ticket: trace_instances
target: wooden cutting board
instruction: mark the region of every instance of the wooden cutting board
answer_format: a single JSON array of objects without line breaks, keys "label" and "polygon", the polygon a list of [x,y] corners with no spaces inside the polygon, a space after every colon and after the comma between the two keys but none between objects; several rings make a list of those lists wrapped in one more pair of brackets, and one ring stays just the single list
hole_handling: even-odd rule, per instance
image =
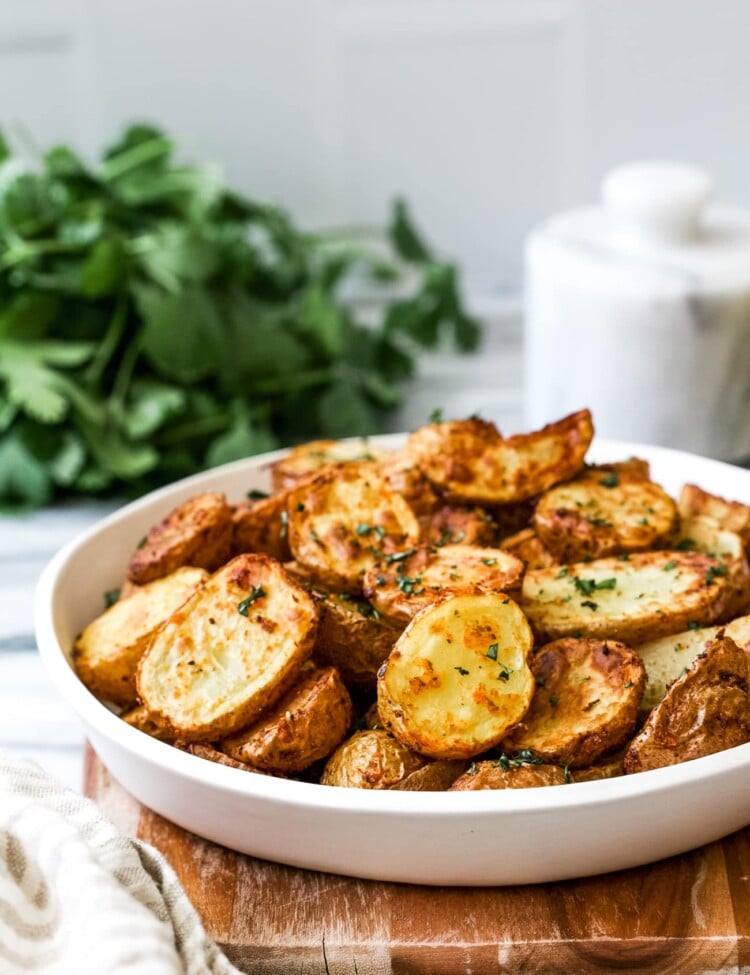
[{"label": "wooden cutting board", "polygon": [[87,750],[85,791],[124,832],[153,844],[168,858],[211,935],[241,970],[256,975],[349,975],[428,975],[506,973],[569,973],[575,975],[621,971],[683,975],[750,972],[750,828],[694,852],[649,866],[599,877],[539,886],[499,888],[435,888],[365,881],[285,867],[235,853],[192,835],[141,806],[113,780],[91,749]]}]

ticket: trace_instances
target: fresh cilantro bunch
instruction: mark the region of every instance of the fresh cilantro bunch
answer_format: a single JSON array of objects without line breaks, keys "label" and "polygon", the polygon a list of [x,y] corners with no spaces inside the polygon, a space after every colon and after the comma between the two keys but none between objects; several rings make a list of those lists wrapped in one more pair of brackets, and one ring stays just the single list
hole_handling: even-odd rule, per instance
[{"label": "fresh cilantro bunch", "polygon": [[[300,232],[280,208],[243,197],[224,186],[215,166],[176,163],[173,139],[151,126],[131,126],[93,168],[66,146],[53,147],[32,167],[19,160],[0,136],[0,506],[32,509],[62,494],[138,493],[197,470],[314,436],[340,436],[374,433],[400,398],[400,385],[413,374],[418,347],[434,347],[446,330],[462,350],[475,347],[479,326],[461,307],[455,266],[436,259],[413,228],[404,203],[396,203],[389,231],[380,241],[347,242]],[[350,297],[364,286],[385,296],[374,321],[367,320]]]}]

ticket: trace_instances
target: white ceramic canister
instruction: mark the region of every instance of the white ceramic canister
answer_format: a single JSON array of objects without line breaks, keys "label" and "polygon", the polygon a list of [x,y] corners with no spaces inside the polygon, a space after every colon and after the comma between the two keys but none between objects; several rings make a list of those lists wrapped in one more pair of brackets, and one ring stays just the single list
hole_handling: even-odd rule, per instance
[{"label": "white ceramic canister", "polygon": [[634,162],[611,171],[603,181],[603,204],[567,212],[546,221],[528,237],[526,249],[525,380],[526,419],[531,429],[587,405],[592,409],[598,434],[607,437],[666,445],[728,460],[750,459],[750,212],[708,204],[713,181],[704,170],[678,162]]}]

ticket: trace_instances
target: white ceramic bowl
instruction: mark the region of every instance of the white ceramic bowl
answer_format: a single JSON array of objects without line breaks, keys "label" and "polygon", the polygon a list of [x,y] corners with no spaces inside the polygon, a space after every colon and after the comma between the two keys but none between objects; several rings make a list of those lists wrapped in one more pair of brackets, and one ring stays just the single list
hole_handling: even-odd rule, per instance
[{"label": "white ceramic bowl", "polygon": [[[491,885],[543,882],[621,869],[673,855],[721,837],[750,823],[750,744],[676,766],[611,780],[515,791],[419,793],[340,789],[267,777],[216,765],[168,746],[128,726],[99,702],[76,677],[69,660],[73,638],[102,608],[102,591],[119,584],[130,552],[149,527],[175,505],[199,491],[223,489],[231,500],[239,500],[249,488],[268,488],[267,464],[280,454],[269,454],[212,470],[156,492],[120,510],[61,551],[46,569],[38,585],[36,607],[37,638],[44,663],[60,690],[81,717],[93,747],[118,781],[143,803],[192,832],[236,850],[296,866],[374,879],[445,885]],[[601,442],[590,453],[597,460],[620,459],[634,454],[650,459],[654,478],[675,495],[686,480],[728,497],[750,501],[750,473],[721,463],[673,451],[627,443]],[[397,445],[399,438],[380,438],[384,445]]]}]

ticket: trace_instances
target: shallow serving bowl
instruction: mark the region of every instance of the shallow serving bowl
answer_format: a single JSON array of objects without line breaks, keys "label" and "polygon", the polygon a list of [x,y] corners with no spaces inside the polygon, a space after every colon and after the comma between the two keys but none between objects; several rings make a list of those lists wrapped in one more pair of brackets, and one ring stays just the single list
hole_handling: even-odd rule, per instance
[{"label": "shallow serving bowl", "polygon": [[[239,851],[296,866],[374,879],[444,885],[493,885],[542,882],[618,870],[673,855],[721,837],[750,823],[750,744],[676,766],[611,780],[522,790],[445,793],[420,793],[343,789],[272,778],[214,764],[177,750],[130,727],[104,706],[80,683],[69,662],[73,637],[102,609],[102,591],[120,584],[129,555],[145,532],[179,502],[205,490],[224,490],[231,501],[242,499],[249,488],[269,489],[268,463],[284,452],[244,460],[183,480],[124,507],[59,552],[43,573],[37,589],[36,630],[41,655],[52,678],[82,720],[94,749],[120,783],[144,804],[196,834]],[[729,498],[750,501],[750,471],[668,449],[614,442],[596,442],[590,454],[594,460],[614,460],[636,455],[650,460],[654,479],[675,496],[686,480]],[[375,440],[385,446],[398,446],[398,436]]]}]

